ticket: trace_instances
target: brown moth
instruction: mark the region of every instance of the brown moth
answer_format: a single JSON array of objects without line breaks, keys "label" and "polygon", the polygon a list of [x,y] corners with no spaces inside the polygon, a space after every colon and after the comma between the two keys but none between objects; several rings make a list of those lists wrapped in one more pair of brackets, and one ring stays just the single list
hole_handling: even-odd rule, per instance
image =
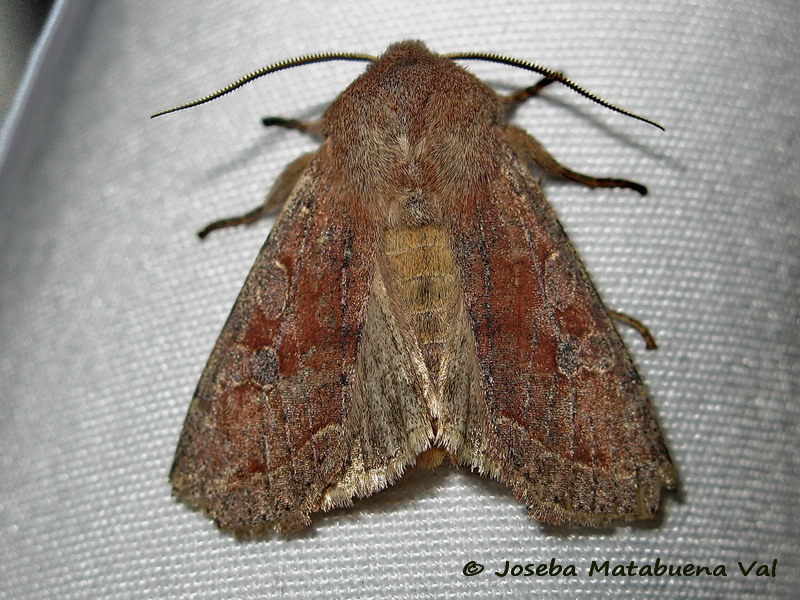
[{"label": "brown moth", "polygon": [[[621,320],[647,333],[638,321],[606,309],[529,167],[598,187],[627,187],[645,194],[646,188],[631,181],[587,177],[559,165],[533,137],[507,122],[507,112],[555,79],[609,107],[553,71],[494,55],[436,55],[418,41],[393,44],[380,58],[345,54],[306,57],[269,67],[183,109],[223,94],[267,72],[326,59],[371,60],[371,65],[311,124],[272,118],[264,121],[317,134],[324,140],[317,151],[294,160],[281,174],[264,205],[246,215],[213,223],[202,232],[249,221],[282,206],[278,220],[259,254],[202,374],[187,416],[170,476],[176,497],[206,512],[224,529],[250,535],[275,527],[285,534],[308,526],[311,514],[344,505],[385,488],[418,462],[432,466],[447,458],[505,483],[534,517],[546,523],[593,526],[654,516],[663,488],[676,487],[677,479],[643,384],[611,319]],[[492,60],[539,71],[546,80],[510,96],[499,95],[453,61],[465,58]]]}]

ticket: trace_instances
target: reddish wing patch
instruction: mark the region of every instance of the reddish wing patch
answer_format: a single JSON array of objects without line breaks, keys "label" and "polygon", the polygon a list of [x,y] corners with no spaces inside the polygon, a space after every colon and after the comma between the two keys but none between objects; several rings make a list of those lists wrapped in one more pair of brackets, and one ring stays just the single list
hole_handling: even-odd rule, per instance
[{"label": "reddish wing patch", "polygon": [[462,458],[482,471],[491,472],[511,487],[535,517],[547,522],[597,525],[616,519],[634,519],[652,516],[658,505],[661,486],[675,484],[674,472],[640,378],[606,310],[542,192],[510,151],[489,193],[479,198],[452,221],[456,260],[461,272],[481,372],[482,396],[476,401],[484,404],[487,415],[483,431],[468,438]]},{"label": "reddish wing patch", "polygon": [[197,388],[185,424],[170,477],[176,494],[189,504],[207,511],[221,527],[246,533],[276,525],[283,531],[295,530],[308,522],[309,513],[318,509],[324,490],[337,480],[345,468],[348,444],[340,427],[348,409],[349,387],[371,274],[374,246],[365,234],[355,236],[346,198],[333,195],[333,177],[323,171],[327,163],[317,160],[298,187],[262,249],[229,316]]}]

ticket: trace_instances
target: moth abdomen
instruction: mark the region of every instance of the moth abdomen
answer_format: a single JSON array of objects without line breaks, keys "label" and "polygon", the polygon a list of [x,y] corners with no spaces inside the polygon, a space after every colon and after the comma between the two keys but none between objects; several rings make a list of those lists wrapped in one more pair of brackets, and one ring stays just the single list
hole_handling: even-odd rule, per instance
[{"label": "moth abdomen", "polygon": [[440,370],[447,325],[450,320],[458,289],[455,263],[447,230],[439,225],[425,225],[417,227],[397,227],[384,231],[383,246],[389,269],[391,284],[397,292],[399,302],[409,320],[430,376],[437,378]]}]

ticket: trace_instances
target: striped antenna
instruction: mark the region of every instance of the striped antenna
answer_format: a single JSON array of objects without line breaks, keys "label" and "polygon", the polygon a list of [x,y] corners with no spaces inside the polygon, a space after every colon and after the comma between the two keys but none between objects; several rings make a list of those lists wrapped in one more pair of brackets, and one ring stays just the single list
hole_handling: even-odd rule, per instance
[{"label": "striped antenna", "polygon": [[443,55],[447,58],[454,60],[481,60],[509,65],[538,73],[549,79],[560,83],[592,101],[608,109],[644,122],[665,131],[664,127],[656,122],[616,106],[606,101],[581,87],[560,73],[527,61],[490,53],[474,52],[470,53],[454,53]]},{"label": "striped antenna", "polygon": [[375,56],[355,53],[320,53],[282,61],[262,68],[246,75],[217,91],[200,99],[153,114],[151,118],[157,117],[196,106],[209,102],[233,91],[258,78],[271,73],[308,64],[338,60],[353,61],[364,61],[371,62],[376,60]]}]

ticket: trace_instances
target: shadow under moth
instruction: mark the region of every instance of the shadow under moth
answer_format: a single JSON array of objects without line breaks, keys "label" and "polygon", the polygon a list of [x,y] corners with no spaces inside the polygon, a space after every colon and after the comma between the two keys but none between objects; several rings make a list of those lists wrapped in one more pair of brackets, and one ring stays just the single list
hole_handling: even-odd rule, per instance
[{"label": "shadow under moth", "polygon": [[[356,54],[321,54],[278,63],[249,75],[214,94],[160,114],[207,102],[269,72],[324,60],[366,60],[371,64],[313,123],[267,118],[263,123],[307,131],[323,139],[319,148],[287,165],[263,205],[245,215],[212,223],[200,235],[228,225],[251,222],[280,208],[279,217],[248,276],[204,370],[187,415],[170,476],[176,497],[211,516],[221,528],[249,536],[275,527],[285,535],[309,525],[312,513],[346,505],[391,485],[409,466],[435,466],[446,458],[505,483],[535,518],[549,524],[591,526],[654,517],[663,488],[674,488],[678,482],[644,386],[612,321],[617,319],[637,328],[654,347],[647,331],[636,319],[606,309],[530,168],[595,187],[623,187],[646,193],[645,187],[631,181],[589,177],[563,167],[530,135],[507,122],[508,112],[556,80],[612,110],[652,123],[593,96],[560,74],[526,62],[490,54],[434,54],[418,41],[395,43],[379,58]],[[509,95],[498,94],[455,63],[455,59],[479,59],[509,64],[545,75],[538,84]]]}]

